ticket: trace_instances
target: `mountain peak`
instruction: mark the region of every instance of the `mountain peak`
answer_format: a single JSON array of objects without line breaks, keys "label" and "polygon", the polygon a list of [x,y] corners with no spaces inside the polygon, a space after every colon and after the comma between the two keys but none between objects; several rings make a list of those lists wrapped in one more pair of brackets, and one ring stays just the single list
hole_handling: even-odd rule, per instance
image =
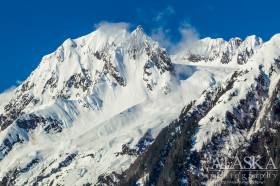
[{"label": "mountain peak", "polygon": [[275,41],[273,42],[277,41],[275,42],[280,42],[280,33],[273,35],[270,40],[271,41]]},{"label": "mountain peak", "polygon": [[136,28],[136,32],[143,32],[143,27],[140,25],[139,24]]},{"label": "mountain peak", "polygon": [[135,37],[140,38],[147,37],[144,31],[144,30],[141,25],[138,25],[134,31],[132,31],[131,35]]},{"label": "mountain peak", "polygon": [[[148,94],[158,92],[162,92],[165,86],[168,82],[168,75],[161,75],[170,70],[172,65],[169,56],[159,46],[159,45],[145,34],[141,26],[138,26],[133,32],[129,32],[123,25],[105,25],[99,27],[97,30],[85,36],[75,39],[68,39],[53,53],[43,57],[42,61],[38,67],[25,82],[34,85],[30,89],[30,94],[42,101],[41,104],[60,98],[75,100],[82,100],[93,94],[94,99],[105,101],[103,97],[107,92],[111,93],[116,90],[124,89],[128,85],[133,84],[139,87],[146,87],[142,90],[138,90]],[[100,92],[99,86],[106,86],[105,92]],[[132,76],[137,76],[137,80],[133,80]]]},{"label": "mountain peak", "polygon": [[255,35],[250,35],[252,36],[247,36],[243,42],[245,46],[246,45],[248,47],[253,48],[259,46],[263,43],[263,40],[259,37],[258,37]]}]

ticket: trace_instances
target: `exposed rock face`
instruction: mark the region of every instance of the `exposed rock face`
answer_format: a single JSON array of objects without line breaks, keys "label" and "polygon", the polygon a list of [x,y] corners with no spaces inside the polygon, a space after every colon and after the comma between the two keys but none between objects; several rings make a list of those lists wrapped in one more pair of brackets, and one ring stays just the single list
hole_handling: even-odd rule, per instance
[{"label": "exposed rock face", "polygon": [[146,53],[149,58],[149,59],[145,65],[144,66],[144,72],[143,79],[146,83],[147,88],[152,91],[157,85],[158,84],[154,82],[152,77],[154,68],[156,67],[157,70],[159,70],[160,74],[167,73],[165,72],[170,72],[172,73],[174,69],[173,68],[173,64],[172,66],[171,60],[164,49],[160,49],[157,51],[153,51],[153,48],[147,43],[145,43],[145,49]]},{"label": "exposed rock face", "polygon": [[[23,117],[19,118],[15,121],[15,124],[18,128],[26,133],[28,133],[40,126],[47,133],[57,133],[62,131],[63,127],[63,123],[60,121],[51,117],[43,118],[45,117],[38,116],[34,114],[30,114]],[[0,151],[1,157],[0,155],[0,160],[8,154],[12,149],[14,145],[18,143],[22,143],[26,140],[23,134],[19,133],[14,135],[16,136],[11,136],[14,134],[11,134],[7,135],[4,139],[2,144],[0,144]]]},{"label": "exposed rock face", "polygon": [[23,94],[22,96],[18,96],[18,97],[11,100],[10,101],[4,108],[4,113],[0,115],[0,122],[1,130],[5,130],[10,125],[19,117],[24,114],[24,109],[31,103],[34,98],[32,95],[27,93],[28,94]]}]

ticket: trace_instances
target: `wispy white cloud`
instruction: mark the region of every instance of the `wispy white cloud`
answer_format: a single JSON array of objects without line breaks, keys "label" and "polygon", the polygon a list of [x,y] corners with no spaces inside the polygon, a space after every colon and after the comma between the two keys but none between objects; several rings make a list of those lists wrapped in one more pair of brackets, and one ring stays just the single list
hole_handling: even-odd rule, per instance
[{"label": "wispy white cloud", "polygon": [[170,5],[167,5],[166,7],[160,10],[150,9],[145,9],[139,8],[136,10],[137,20],[145,24],[152,25],[162,26],[166,24],[168,21],[168,19],[176,13],[175,9]]},{"label": "wispy white cloud", "polygon": [[98,29],[103,31],[104,32],[110,32],[118,30],[124,30],[122,29],[128,30],[130,26],[130,24],[126,22],[118,22],[114,23],[112,22],[102,21],[99,23],[94,25],[95,29]]},{"label": "wispy white cloud", "polygon": [[155,14],[152,20],[154,23],[155,29],[154,27],[151,31],[151,38],[159,42],[161,46],[169,50],[171,47],[172,49],[173,44],[169,36],[171,30],[167,28],[165,28],[168,21],[168,18],[174,14],[175,12],[175,11],[172,6],[170,6],[170,5],[165,8],[161,10]]},{"label": "wispy white cloud", "polygon": [[162,27],[156,28],[152,30],[151,35],[152,38],[160,43],[161,46],[165,48],[171,53],[179,52],[180,51],[187,48],[195,43],[200,37],[198,32],[196,28],[194,27],[189,23],[185,21],[183,22],[182,22],[177,31],[180,35],[180,40],[178,41],[173,41],[170,36],[171,29],[165,29]]},{"label": "wispy white cloud", "polygon": [[170,6],[168,6],[164,9],[158,12],[154,18],[153,19],[153,20],[158,22],[163,20],[172,15],[176,12],[175,11],[173,7],[169,5]]},{"label": "wispy white cloud", "polygon": [[181,50],[185,49],[194,44],[200,37],[198,32],[196,28],[194,27],[189,23],[185,21],[186,22],[183,22],[179,28],[179,30],[181,37],[180,41],[175,45],[175,48],[173,48],[173,51],[177,51],[177,52]]},{"label": "wispy white cloud", "polygon": [[169,50],[171,47],[172,49],[173,44],[169,36],[170,31],[169,29],[165,29],[161,27],[157,28],[156,28],[152,30],[151,34],[151,38],[156,41],[160,43],[161,46]]}]

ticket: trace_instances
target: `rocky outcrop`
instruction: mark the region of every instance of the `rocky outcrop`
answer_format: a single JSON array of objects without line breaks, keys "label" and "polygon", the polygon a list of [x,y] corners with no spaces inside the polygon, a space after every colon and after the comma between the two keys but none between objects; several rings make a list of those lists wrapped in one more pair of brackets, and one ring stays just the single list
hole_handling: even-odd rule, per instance
[{"label": "rocky outcrop", "polygon": [[[26,93],[11,100],[9,102],[4,108],[4,113],[1,113],[0,116],[0,122],[1,130],[4,130],[8,127],[19,117],[24,114],[24,109],[30,104],[31,104],[34,99],[34,96],[30,94]],[[32,103],[36,105],[36,101]]]},{"label": "rocky outcrop", "polygon": [[23,134],[22,136],[22,132],[28,133],[35,129],[39,127],[42,127],[46,134],[47,133],[57,133],[61,132],[63,128],[63,124],[62,121],[60,121],[51,117],[46,117],[38,116],[34,114],[31,114],[27,115],[23,116],[25,117],[18,118],[15,122],[18,129],[19,131],[23,131],[15,134],[11,133],[7,134],[2,143],[0,143],[0,161],[11,151],[14,145],[18,143],[22,143],[27,140],[28,140]]}]

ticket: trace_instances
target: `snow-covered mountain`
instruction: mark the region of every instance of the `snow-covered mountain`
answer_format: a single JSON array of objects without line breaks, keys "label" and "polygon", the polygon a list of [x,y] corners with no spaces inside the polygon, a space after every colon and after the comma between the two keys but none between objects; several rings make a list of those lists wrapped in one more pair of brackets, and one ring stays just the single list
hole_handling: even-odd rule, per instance
[{"label": "snow-covered mountain", "polygon": [[175,55],[175,60],[180,60],[192,62],[194,63],[203,62],[219,64],[219,63],[224,64],[239,64],[239,65],[247,63],[247,62],[256,52],[263,44],[262,39],[253,35],[249,36],[243,41],[239,38],[233,38],[226,42],[223,38],[214,39],[210,38],[206,38],[196,41],[194,41],[191,45],[184,48]]},{"label": "snow-covered mountain", "polygon": [[[121,181],[122,185],[130,185],[136,182],[142,183],[144,181],[148,185],[219,185],[223,183],[226,185],[231,185],[231,183],[240,184],[279,185],[279,175],[278,171],[279,163],[279,145],[280,109],[279,94],[280,76],[279,72],[280,68],[280,35],[275,35],[267,42],[263,44],[248,61],[246,65],[242,65],[237,69],[233,70],[230,76],[221,84],[216,84],[204,91],[201,97],[187,105],[181,112],[178,118],[173,121],[169,126],[163,129],[145,154],[141,155],[122,175]],[[241,160],[246,157],[257,157],[257,163],[262,166],[250,171],[245,169],[235,173],[236,169],[230,170],[226,169],[212,170],[216,159],[224,164],[226,159],[234,165],[236,156]],[[269,159],[275,163],[269,167],[269,171],[274,171],[275,178],[265,176],[261,177],[256,177],[256,169],[260,170],[267,165]],[[242,175],[241,181],[237,175]],[[244,161],[239,164],[241,164],[245,167]],[[154,154],[160,154],[160,156],[154,156]]]},{"label": "snow-covered mountain", "polygon": [[[21,85],[10,91],[0,95],[0,185],[146,185],[171,185],[216,184],[221,180],[230,178],[228,171],[221,171],[219,180],[209,177],[209,159],[261,153],[265,157],[271,156],[278,157],[274,150],[279,147],[279,132],[280,40],[280,36],[276,35],[266,42],[255,36],[249,36],[243,42],[239,37],[228,40],[207,38],[197,41],[171,57],[138,26],[134,31],[130,32],[125,28],[112,29],[108,26],[102,26],[95,31],[77,39],[68,39],[54,52],[43,57],[41,63]],[[271,180],[263,180],[267,183]],[[274,183],[279,182],[279,178]]]}]

